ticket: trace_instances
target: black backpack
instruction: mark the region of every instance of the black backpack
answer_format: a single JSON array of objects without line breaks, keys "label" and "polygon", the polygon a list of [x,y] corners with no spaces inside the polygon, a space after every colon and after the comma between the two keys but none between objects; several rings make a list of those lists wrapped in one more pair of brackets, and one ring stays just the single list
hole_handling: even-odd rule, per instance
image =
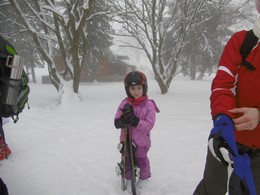
[{"label": "black backpack", "polygon": [[[23,69],[21,61],[21,57],[17,55],[17,53],[11,44],[6,40],[0,36],[0,117],[12,117],[15,123],[19,120],[18,116],[23,110],[27,102],[28,105],[28,95],[30,91],[28,84],[28,77]],[[16,63],[20,66],[15,67]],[[29,109],[29,104],[28,107]]]},{"label": "black backpack", "polygon": [[240,48],[240,53],[242,57],[242,61],[241,65],[246,67],[248,69],[252,71],[254,71],[256,69],[252,64],[245,60],[246,58],[254,47],[255,47],[258,41],[258,36],[257,38],[253,32],[253,30],[248,30],[244,40]]}]

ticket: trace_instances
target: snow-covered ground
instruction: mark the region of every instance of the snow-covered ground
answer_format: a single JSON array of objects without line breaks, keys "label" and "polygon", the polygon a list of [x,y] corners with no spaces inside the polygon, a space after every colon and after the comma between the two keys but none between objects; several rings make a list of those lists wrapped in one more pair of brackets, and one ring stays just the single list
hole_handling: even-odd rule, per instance
[{"label": "snow-covered ground", "polygon": [[[119,131],[114,128],[113,123],[114,115],[118,105],[125,96],[123,83],[83,83],[80,87],[81,102],[72,101],[64,99],[61,106],[57,106],[57,93],[52,85],[31,84],[30,103],[30,110],[25,109],[16,125],[11,122],[4,126],[7,142],[13,152],[7,160],[0,161],[0,175],[8,186],[10,195],[118,195],[129,194],[120,190],[120,178],[116,177],[114,169],[121,156],[116,148],[118,141]],[[191,195],[196,186],[202,177],[206,155],[207,139],[211,126],[211,122],[209,106],[209,99],[211,79],[200,81],[191,81],[187,79],[174,79],[169,94],[161,95],[157,83],[150,79],[148,93],[149,97],[155,100],[161,111],[157,116],[157,120],[152,133],[152,146],[149,154],[152,171],[152,176],[146,188],[142,191],[142,195]]]}]

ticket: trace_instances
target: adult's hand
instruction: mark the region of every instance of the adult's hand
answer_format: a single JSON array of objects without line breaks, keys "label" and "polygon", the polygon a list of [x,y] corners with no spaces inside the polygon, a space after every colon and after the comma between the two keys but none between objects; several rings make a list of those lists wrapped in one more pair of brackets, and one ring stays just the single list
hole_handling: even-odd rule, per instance
[{"label": "adult's hand", "polygon": [[243,107],[241,108],[235,108],[228,111],[234,114],[240,114],[241,116],[237,118],[233,119],[233,122],[236,130],[251,130],[255,129],[259,122],[260,117],[260,113],[258,109],[256,108]]}]

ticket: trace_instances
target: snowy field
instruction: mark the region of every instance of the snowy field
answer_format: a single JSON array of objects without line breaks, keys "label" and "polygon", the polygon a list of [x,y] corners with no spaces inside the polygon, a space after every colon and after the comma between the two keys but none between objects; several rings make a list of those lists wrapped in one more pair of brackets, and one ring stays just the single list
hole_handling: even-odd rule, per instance
[{"label": "snowy field", "polygon": [[[81,103],[71,99],[68,92],[60,107],[57,106],[57,93],[52,85],[31,84],[30,103],[30,110],[26,110],[20,115],[20,119],[16,125],[11,121],[5,126],[6,138],[12,153],[7,160],[0,161],[0,175],[8,186],[10,195],[119,195],[130,194],[120,190],[120,178],[116,176],[114,169],[121,156],[116,148],[118,141],[119,131],[114,128],[113,123],[114,115],[118,105],[125,96],[123,83],[96,83],[84,83],[80,87]],[[152,133],[152,146],[149,153],[152,171],[152,176],[147,186],[142,191],[141,195],[191,195],[196,186],[202,177],[206,155],[207,139],[211,126],[211,122],[209,106],[209,99],[211,79],[200,81],[191,81],[187,79],[174,79],[169,93],[161,96],[157,83],[152,80],[148,81],[149,88],[148,93],[149,97],[155,100],[161,111],[157,116],[157,120]]]}]

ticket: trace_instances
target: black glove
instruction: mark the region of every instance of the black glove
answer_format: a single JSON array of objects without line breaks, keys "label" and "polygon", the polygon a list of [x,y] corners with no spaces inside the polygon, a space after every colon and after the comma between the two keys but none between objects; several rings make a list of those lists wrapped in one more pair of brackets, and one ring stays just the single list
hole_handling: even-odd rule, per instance
[{"label": "black glove", "polygon": [[134,113],[133,106],[128,104],[125,104],[124,109],[123,107],[122,113],[123,115],[121,116],[125,116],[125,119],[126,117],[129,121],[132,117],[133,119]]},{"label": "black glove", "polygon": [[122,115],[120,118],[120,122],[126,126],[128,126],[130,124],[129,121],[125,115]]},{"label": "black glove", "polygon": [[121,117],[121,119],[120,117],[122,123],[130,125],[134,127],[138,127],[137,126],[140,120],[139,118],[135,116],[133,106],[128,104],[126,104],[123,109],[122,112],[123,113]]},{"label": "black glove", "polygon": [[135,121],[133,121],[134,119],[134,114],[133,107],[128,104],[126,104],[122,111],[122,114],[120,118],[115,120],[114,123],[114,124],[117,129],[121,128],[125,128],[127,127]]},{"label": "black glove", "polygon": [[125,128],[129,126],[129,125],[128,121],[124,115],[122,115],[119,119],[115,119],[114,124],[117,129],[121,128]]}]

